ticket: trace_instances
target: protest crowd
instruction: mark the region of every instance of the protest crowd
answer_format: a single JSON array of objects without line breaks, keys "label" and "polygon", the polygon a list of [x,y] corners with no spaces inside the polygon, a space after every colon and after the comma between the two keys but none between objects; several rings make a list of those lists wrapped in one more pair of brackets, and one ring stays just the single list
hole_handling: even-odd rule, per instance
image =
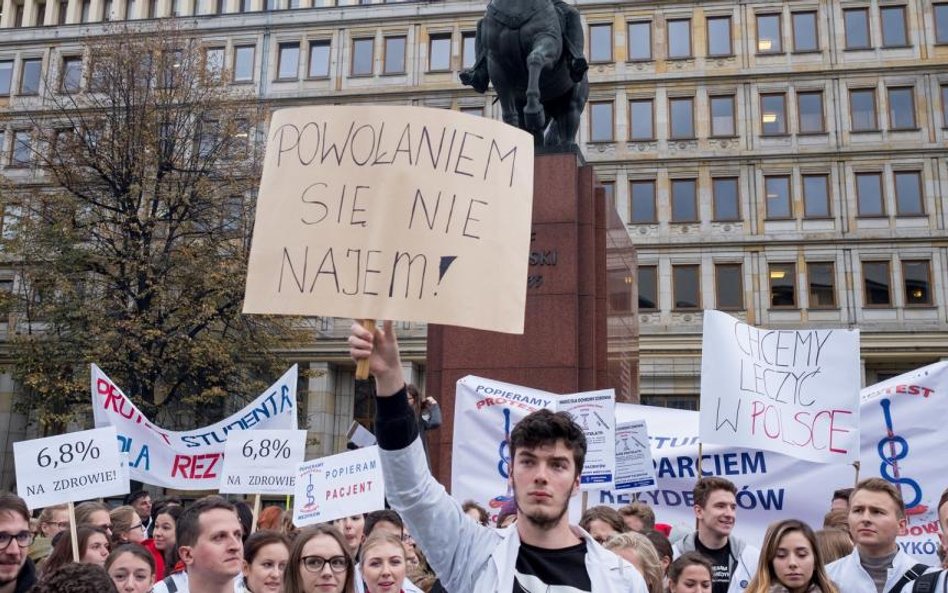
[{"label": "protest crowd", "polygon": [[[255,516],[248,503],[211,495],[186,504],[176,496],[155,500],[143,489],[131,493],[114,509],[94,500],[75,505],[75,530],[71,527],[67,505],[50,506],[32,514],[23,499],[13,494],[0,494],[0,593],[421,593],[948,593],[947,570],[919,562],[895,543],[906,526],[906,505],[898,488],[882,478],[868,478],[832,494],[823,525],[812,525],[776,512],[759,549],[737,536],[737,486],[725,477],[700,477],[693,486],[694,525],[664,524],[651,506],[640,499],[618,509],[599,505],[586,509],[577,527],[569,524],[568,503],[577,492],[588,445],[583,431],[567,413],[542,409],[525,416],[510,432],[510,481],[514,495],[492,522],[488,511],[473,501],[456,502],[432,476],[423,439],[426,420],[418,414],[419,393],[409,391],[403,379],[397,341],[390,323],[372,331],[354,323],[349,341],[352,358],[367,361],[377,384],[376,429],[388,508],[297,529],[283,506],[267,506]],[[937,503],[941,543],[948,541],[948,488]],[[73,561],[73,536],[77,540],[79,562]]]}]

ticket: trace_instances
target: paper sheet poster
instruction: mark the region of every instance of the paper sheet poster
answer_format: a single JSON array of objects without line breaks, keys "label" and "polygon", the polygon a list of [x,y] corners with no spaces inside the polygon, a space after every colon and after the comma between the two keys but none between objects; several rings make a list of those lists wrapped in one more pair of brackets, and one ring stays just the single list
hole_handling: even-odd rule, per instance
[{"label": "paper sheet poster", "polygon": [[613,483],[615,464],[615,392],[611,389],[580,393],[563,396],[557,399],[556,409],[570,414],[583,430],[587,441],[587,450],[580,482],[582,490],[597,490],[608,487]]},{"label": "paper sheet poster", "polygon": [[305,458],[306,430],[253,430],[228,432],[222,471],[220,492],[236,494],[293,494],[295,490],[296,467]]},{"label": "paper sheet poster", "polygon": [[533,191],[533,136],[497,121],[442,109],[399,106],[313,106],[277,110],[272,117],[257,206],[244,305],[244,313],[308,315],[429,322],[511,333],[523,333]]},{"label": "paper sheet poster", "polygon": [[371,446],[305,462],[297,465],[296,487],[293,504],[293,523],[298,527],[330,521],[347,516],[384,509],[384,486],[377,446]]},{"label": "paper sheet poster", "polygon": [[615,438],[615,490],[627,492],[639,492],[654,489],[657,483],[651,452],[646,422],[642,420],[637,420],[617,424]]},{"label": "paper sheet poster", "polygon": [[850,463],[858,459],[859,435],[859,392],[861,371],[858,330],[828,329],[785,330],[756,328],[718,311],[705,311],[702,348],[700,436],[703,442],[765,449],[820,463]]},{"label": "paper sheet poster", "polygon": [[228,433],[235,430],[274,429],[297,429],[297,407],[296,402],[297,368],[296,364],[250,404],[226,418],[212,425],[187,431],[170,431],[153,424],[99,367],[92,365],[91,387],[94,418],[97,427],[115,426],[121,452],[129,454],[129,469],[131,478],[147,484],[186,490],[219,489],[225,445]]}]

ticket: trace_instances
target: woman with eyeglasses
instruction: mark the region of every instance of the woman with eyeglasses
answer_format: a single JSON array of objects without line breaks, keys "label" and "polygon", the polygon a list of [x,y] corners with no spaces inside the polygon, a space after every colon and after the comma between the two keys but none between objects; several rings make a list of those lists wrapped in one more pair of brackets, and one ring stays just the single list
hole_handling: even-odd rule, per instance
[{"label": "woman with eyeglasses", "polygon": [[[110,551],[108,534],[103,530],[95,527],[83,526],[77,529],[79,554],[79,563],[93,564],[103,567]],[[58,538],[52,552],[42,567],[42,574],[46,575],[73,561],[71,532],[66,531]]]},{"label": "woman with eyeglasses", "polygon": [[336,527],[326,524],[321,524],[304,529],[296,536],[291,549],[285,575],[285,593],[353,593],[355,589],[354,565],[346,547],[346,541]]},{"label": "woman with eyeglasses", "polygon": [[142,543],[146,538],[145,527],[133,506],[127,505],[117,507],[110,512],[110,518],[112,526],[112,544],[117,546],[126,543]]},{"label": "woman with eyeglasses", "polygon": [[394,535],[379,531],[371,534],[363,544],[361,554],[360,568],[362,578],[365,584],[366,593],[400,593],[406,576],[406,551],[402,541]]},{"label": "woman with eyeglasses", "polygon": [[37,520],[38,526],[38,532],[30,547],[29,556],[35,563],[43,560],[51,553],[53,545],[52,540],[57,534],[69,529],[68,507],[66,504],[44,507]]},{"label": "woman with eyeglasses", "polygon": [[284,593],[284,576],[289,556],[289,541],[282,533],[272,530],[262,530],[250,535],[244,544],[244,554],[243,575],[246,588],[249,593]]}]

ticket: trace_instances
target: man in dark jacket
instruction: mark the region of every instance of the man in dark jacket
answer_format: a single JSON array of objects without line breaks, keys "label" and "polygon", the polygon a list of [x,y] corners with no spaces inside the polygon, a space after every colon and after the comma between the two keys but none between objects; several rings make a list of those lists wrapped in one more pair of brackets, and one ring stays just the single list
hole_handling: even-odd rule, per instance
[{"label": "man in dark jacket", "polygon": [[28,550],[33,538],[30,528],[30,513],[24,499],[12,494],[4,493],[0,495],[0,593],[27,593],[37,581],[35,566],[28,556]]}]

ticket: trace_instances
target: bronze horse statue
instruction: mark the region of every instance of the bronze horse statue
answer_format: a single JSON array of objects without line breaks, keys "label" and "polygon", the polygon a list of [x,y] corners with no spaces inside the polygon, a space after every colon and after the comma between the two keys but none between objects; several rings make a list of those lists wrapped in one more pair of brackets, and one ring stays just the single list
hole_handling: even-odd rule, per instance
[{"label": "bronze horse statue", "polygon": [[588,97],[589,87],[586,71],[588,67],[582,54],[583,36],[578,11],[561,0],[490,0],[485,16],[478,24],[475,45],[477,58],[474,66],[460,74],[461,82],[482,93],[486,91],[488,78],[496,90],[505,122],[534,134],[535,146],[554,150],[575,150],[575,138],[579,128],[580,117]]}]

